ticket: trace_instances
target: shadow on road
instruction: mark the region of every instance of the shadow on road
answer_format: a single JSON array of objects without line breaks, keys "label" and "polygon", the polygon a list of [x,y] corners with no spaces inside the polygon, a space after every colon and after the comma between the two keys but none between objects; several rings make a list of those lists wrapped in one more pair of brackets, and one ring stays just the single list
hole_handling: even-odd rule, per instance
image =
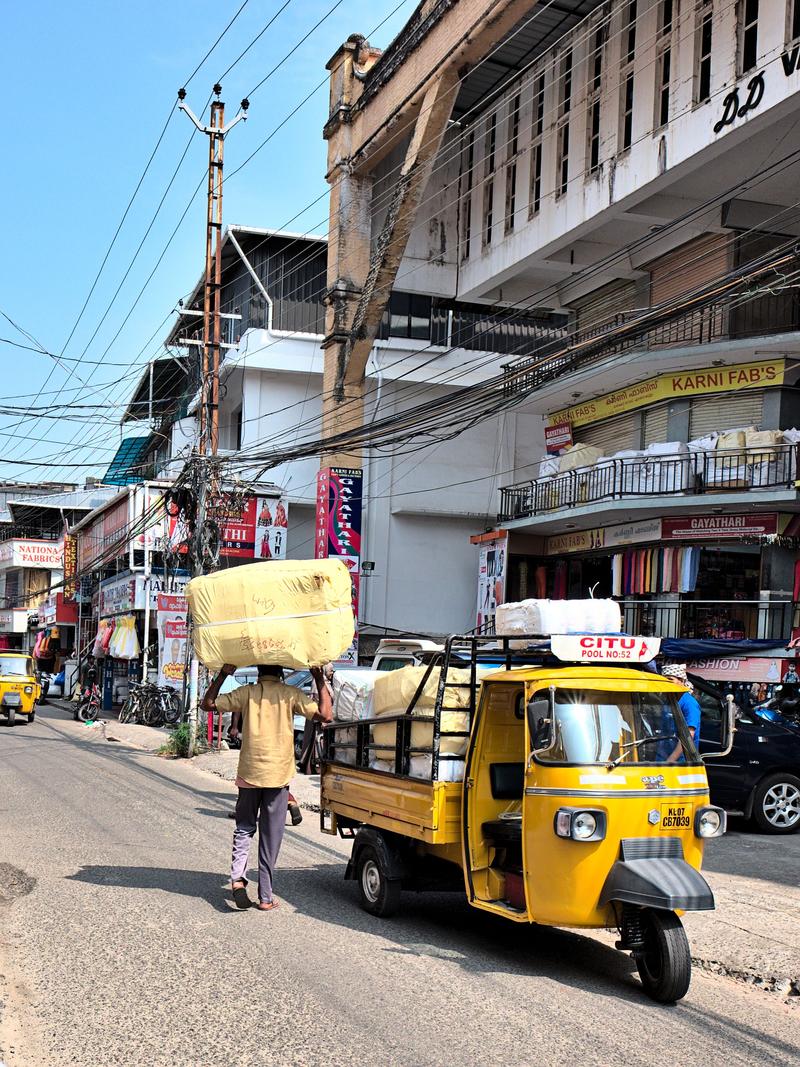
[{"label": "shadow on road", "polygon": [[800,834],[780,835],[763,834],[743,829],[748,825],[741,820],[733,820],[729,831],[723,838],[706,841],[702,868],[708,871],[762,881],[767,886],[784,885],[797,890],[800,865]]},{"label": "shadow on road", "polygon": [[216,911],[226,914],[245,914],[236,909],[231,901],[227,878],[219,871],[209,872],[169,868],[86,865],[74,874],[67,876],[68,880],[87,883],[92,885],[149,890],[158,890],[208,902]]}]

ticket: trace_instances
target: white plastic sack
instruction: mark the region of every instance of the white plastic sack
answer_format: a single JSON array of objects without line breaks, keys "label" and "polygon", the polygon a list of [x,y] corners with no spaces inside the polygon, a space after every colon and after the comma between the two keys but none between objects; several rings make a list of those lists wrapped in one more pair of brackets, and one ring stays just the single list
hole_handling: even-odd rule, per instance
[{"label": "white plastic sack", "polygon": [[558,473],[559,469],[559,457],[549,455],[542,458],[539,468],[539,477],[543,478],[552,476]]},{"label": "white plastic sack", "polygon": [[608,599],[564,600],[531,599],[524,601],[498,605],[496,610],[495,629],[498,636],[520,636],[533,634],[617,633],[621,631],[622,622],[620,607],[615,601]]},{"label": "white plastic sack", "polygon": [[[439,760],[439,771],[437,781],[450,782],[458,782],[463,781],[465,766],[464,760]],[[427,780],[431,780],[432,768],[432,756],[416,756],[411,758],[409,765],[409,774],[413,777]]]},{"label": "white plastic sack", "polygon": [[788,444],[800,444],[800,429],[792,428],[782,431],[783,440]]},{"label": "white plastic sack", "polygon": [[595,447],[577,442],[563,453],[559,458],[559,471],[563,473],[582,467],[593,466],[603,455],[603,451]]},{"label": "white plastic sack", "polygon": [[338,672],[333,675],[333,716],[336,721],[356,721],[373,717],[373,691],[376,680],[387,672],[365,669]]}]

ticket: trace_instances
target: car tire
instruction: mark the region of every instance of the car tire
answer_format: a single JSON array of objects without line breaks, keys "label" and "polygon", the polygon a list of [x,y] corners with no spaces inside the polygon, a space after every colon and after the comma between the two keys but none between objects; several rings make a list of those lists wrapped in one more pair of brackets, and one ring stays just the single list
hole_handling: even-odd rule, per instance
[{"label": "car tire", "polygon": [[389,878],[388,872],[378,850],[370,845],[365,845],[359,850],[357,862],[357,879],[362,907],[371,914],[381,917],[389,917],[399,909],[401,886],[398,880]]},{"label": "car tire", "polygon": [[769,776],[759,783],[755,791],[752,817],[760,831],[771,834],[788,834],[800,831],[800,777],[787,773],[777,773]]}]

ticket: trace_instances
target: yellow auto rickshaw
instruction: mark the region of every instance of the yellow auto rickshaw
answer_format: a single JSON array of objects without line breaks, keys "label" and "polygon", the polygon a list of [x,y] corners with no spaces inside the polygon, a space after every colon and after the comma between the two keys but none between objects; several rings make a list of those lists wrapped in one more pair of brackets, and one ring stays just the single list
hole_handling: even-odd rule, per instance
[{"label": "yellow auto rickshaw", "polygon": [[30,655],[26,653],[3,650],[0,654],[0,715],[5,716],[7,726],[12,726],[18,717],[27,723],[33,722],[35,716],[36,704],[40,695],[40,687],[36,677],[33,661]]},{"label": "yellow auto rickshaw", "polygon": [[[637,665],[658,653],[658,638],[596,637],[553,637],[538,665],[515,667],[506,641],[508,668],[483,676],[472,712],[461,781],[450,781],[442,753],[459,751],[446,738],[447,687],[466,684],[446,681],[455,639],[448,640],[442,662],[438,701],[431,714],[430,781],[409,774],[415,754],[414,725],[423,717],[395,716],[397,741],[392,771],[376,770],[368,731],[387,717],[326,727],[322,776],[322,830],[355,837],[346,875],[358,882],[362,905],[373,914],[388,915],[398,907],[402,888],[455,889],[466,894],[469,904],[507,921],[578,928],[610,928],[619,931],[617,947],[633,954],[644,989],[654,1000],[671,1003],[686,995],[692,960],[680,917],[682,911],[713,909],[713,895],[700,870],[705,839],[725,833],[725,812],[710,804],[706,772],[677,702],[683,687]],[[732,740],[732,709],[725,727]]]}]

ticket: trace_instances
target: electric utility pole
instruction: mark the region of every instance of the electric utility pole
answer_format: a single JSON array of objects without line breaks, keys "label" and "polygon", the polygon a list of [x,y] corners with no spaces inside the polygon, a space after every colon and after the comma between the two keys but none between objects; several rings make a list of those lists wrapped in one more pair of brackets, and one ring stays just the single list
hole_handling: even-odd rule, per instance
[{"label": "electric utility pole", "polygon": [[185,102],[186,92],[182,87],[178,92],[179,102],[178,107],[186,113],[198,130],[209,137],[209,161],[208,165],[203,334],[200,400],[200,452],[204,455],[216,455],[218,448],[219,424],[218,416],[219,394],[219,372],[221,344],[221,270],[223,210],[223,153],[225,136],[240,121],[246,120],[249,102],[245,97],[236,116],[226,127],[224,120],[225,105],[219,98],[223,89],[218,83],[213,86],[214,99],[211,105],[210,125],[203,125]]},{"label": "electric utility pole", "polygon": [[[178,91],[179,109],[185,112],[198,130],[209,138],[204,294],[203,335],[201,363],[199,410],[199,449],[194,542],[192,548],[194,577],[203,574],[204,539],[207,531],[206,516],[208,498],[209,458],[217,455],[219,436],[219,375],[221,344],[221,313],[223,198],[223,152],[225,135],[240,121],[246,120],[249,101],[243,98],[237,116],[226,127],[224,117],[225,105],[220,99],[222,88],[218,82],[213,88],[214,99],[211,104],[210,123],[204,126],[185,103],[186,93],[184,87]],[[189,754],[194,755],[197,735],[199,688],[199,661],[193,652],[189,670]]]}]

